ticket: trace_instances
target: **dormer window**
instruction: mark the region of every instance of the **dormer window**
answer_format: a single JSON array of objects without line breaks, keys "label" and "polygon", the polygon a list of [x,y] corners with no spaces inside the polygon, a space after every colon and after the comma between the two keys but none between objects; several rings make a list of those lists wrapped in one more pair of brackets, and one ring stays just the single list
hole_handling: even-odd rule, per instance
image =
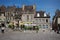
[{"label": "dormer window", "polygon": [[45,12],[44,15],[45,18],[47,16]]},{"label": "dormer window", "polygon": [[37,13],[37,17],[40,17],[40,15],[41,14]]}]

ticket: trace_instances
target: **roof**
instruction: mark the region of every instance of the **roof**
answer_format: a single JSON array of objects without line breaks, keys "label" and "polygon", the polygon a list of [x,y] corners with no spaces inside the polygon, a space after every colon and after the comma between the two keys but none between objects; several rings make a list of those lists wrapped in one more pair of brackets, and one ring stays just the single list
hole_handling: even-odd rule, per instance
[{"label": "roof", "polygon": [[22,11],[22,8],[16,8],[15,12],[16,11]]},{"label": "roof", "polygon": [[1,6],[0,7],[0,12],[5,12],[6,11],[6,7],[3,5]]},{"label": "roof", "polygon": [[[50,18],[50,15],[46,14],[45,11],[36,11],[34,18]],[[39,17],[38,15],[39,13]]]},{"label": "roof", "polygon": [[33,6],[25,6],[24,9],[25,11],[29,10],[27,11],[32,11],[33,10]]},{"label": "roof", "polygon": [[54,20],[54,18],[60,18],[60,10],[58,8],[55,13],[55,14],[52,19]]},{"label": "roof", "polygon": [[11,11],[9,12],[15,11],[16,7],[14,6],[8,6],[6,9],[6,11]]},{"label": "roof", "polygon": [[55,13],[55,16],[60,16],[60,10],[58,8]]}]

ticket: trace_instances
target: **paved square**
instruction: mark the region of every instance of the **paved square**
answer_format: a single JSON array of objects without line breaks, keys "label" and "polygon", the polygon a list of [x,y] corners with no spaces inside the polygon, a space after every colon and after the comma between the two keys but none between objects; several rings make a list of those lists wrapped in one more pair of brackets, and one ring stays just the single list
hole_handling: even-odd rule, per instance
[{"label": "paved square", "polygon": [[37,34],[36,31],[29,31],[23,32],[17,31],[13,31],[2,34],[0,32],[0,40],[60,40],[60,34],[58,34],[52,31],[53,32],[47,31],[43,32],[41,29]]}]

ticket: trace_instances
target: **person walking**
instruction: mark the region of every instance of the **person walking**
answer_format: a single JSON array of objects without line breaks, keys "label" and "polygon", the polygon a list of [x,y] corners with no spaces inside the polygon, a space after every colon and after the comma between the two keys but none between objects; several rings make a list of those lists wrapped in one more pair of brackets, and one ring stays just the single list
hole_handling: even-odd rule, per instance
[{"label": "person walking", "polygon": [[5,27],[5,25],[3,24],[1,24],[1,32],[4,33]]}]

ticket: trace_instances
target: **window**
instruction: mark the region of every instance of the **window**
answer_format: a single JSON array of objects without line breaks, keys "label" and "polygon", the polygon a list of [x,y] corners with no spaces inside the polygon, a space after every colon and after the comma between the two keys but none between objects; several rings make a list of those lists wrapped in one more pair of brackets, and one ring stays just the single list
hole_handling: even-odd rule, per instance
[{"label": "window", "polygon": [[48,22],[48,19],[46,19],[46,22]]},{"label": "window", "polygon": [[29,19],[29,15],[27,15],[27,22]]},{"label": "window", "polygon": [[43,22],[46,20],[42,19]]},{"label": "window", "polygon": [[40,28],[42,28],[40,24],[39,27]]},{"label": "window", "polygon": [[41,19],[38,20],[41,22]]},{"label": "window", "polygon": [[38,22],[36,18],[35,20],[36,24]]},{"label": "window", "polygon": [[12,15],[13,16],[15,16],[14,12]]},{"label": "window", "polygon": [[47,16],[45,12],[44,15],[45,18]]},{"label": "window", "polygon": [[31,14],[31,21],[33,19]]},{"label": "window", "polygon": [[34,21],[33,22],[34,24]]},{"label": "window", "polygon": [[39,15],[41,14],[37,13],[37,17],[41,16]]},{"label": "window", "polygon": [[45,28],[48,28],[48,26],[47,24]]},{"label": "window", "polygon": [[43,29],[45,29],[45,25],[43,25]]}]

